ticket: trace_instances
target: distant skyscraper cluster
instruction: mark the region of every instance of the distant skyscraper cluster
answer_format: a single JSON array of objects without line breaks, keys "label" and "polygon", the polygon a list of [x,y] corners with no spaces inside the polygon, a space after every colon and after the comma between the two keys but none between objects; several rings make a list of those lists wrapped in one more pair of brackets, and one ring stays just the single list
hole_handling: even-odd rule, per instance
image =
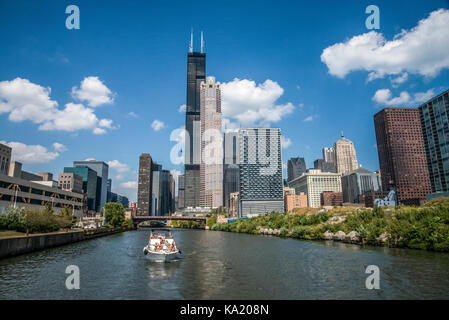
[{"label": "distant skyscraper cluster", "polygon": [[[274,128],[242,128],[228,132],[222,132],[221,85],[214,77],[206,75],[206,56],[201,33],[201,52],[194,52],[192,34],[187,60],[186,131],[184,174],[179,176],[177,206],[184,214],[192,214],[224,206],[232,216],[244,217],[272,212],[282,212],[304,207],[337,206],[347,204],[372,205],[374,198],[382,197],[393,189],[399,203],[410,204],[419,204],[432,192],[449,192],[449,135],[448,120],[449,100],[447,91],[417,108],[386,108],[374,116],[380,171],[374,172],[359,167],[355,145],[342,132],[340,138],[330,147],[322,147],[322,158],[313,160],[313,169],[307,169],[305,158],[298,156],[287,160],[287,188],[283,187],[282,164],[281,130]],[[169,173],[164,173],[161,166],[153,163],[149,154],[142,154],[140,159],[138,193],[138,215],[159,215],[172,212],[173,204],[166,199],[174,199],[173,187]]]},{"label": "distant skyscraper cluster", "polygon": [[33,173],[22,170],[22,163],[15,161],[11,161],[12,149],[8,146],[0,144],[0,190],[0,213],[11,205],[23,206],[33,208],[41,208],[50,203],[56,212],[67,207],[73,210],[73,214],[77,217],[88,216],[94,216],[100,213],[107,202],[117,202],[122,204],[126,209],[129,205],[128,198],[111,191],[112,179],[108,179],[109,166],[106,162],[93,160],[74,161],[72,167],[65,167],[63,172],[58,174],[57,181],[53,181],[53,174],[48,172]]},{"label": "distant skyscraper cluster", "polygon": [[[341,191],[343,203],[359,203],[372,206],[374,198],[383,198],[393,190],[398,203],[409,205],[420,205],[426,200],[439,196],[449,196],[449,89],[416,108],[394,107],[385,108],[374,115],[374,123],[377,143],[380,171],[375,173],[358,167],[356,152],[353,142],[342,135],[340,139],[335,142],[332,148],[323,148],[323,158],[314,160],[314,170],[308,170],[298,178],[288,179],[288,184],[298,192],[306,192],[308,199],[308,206],[316,207],[325,203],[338,203],[340,198],[337,192]],[[289,178],[294,164],[300,158],[292,158],[288,163]],[[341,187],[337,187],[337,179],[341,179]],[[319,192],[321,199],[319,203]]]},{"label": "distant skyscraper cluster", "polygon": [[[281,147],[280,142],[280,129],[242,129],[232,132],[222,133],[221,86],[214,77],[206,76],[206,56],[202,39],[200,52],[194,52],[192,34],[187,61],[187,93],[186,112],[185,173],[179,177],[180,181],[178,188],[178,208],[186,212],[196,212],[197,208],[218,208],[224,206],[228,208],[230,212],[244,216],[254,214],[260,214],[273,211],[283,212]],[[265,173],[266,168],[270,168],[270,174]]]}]

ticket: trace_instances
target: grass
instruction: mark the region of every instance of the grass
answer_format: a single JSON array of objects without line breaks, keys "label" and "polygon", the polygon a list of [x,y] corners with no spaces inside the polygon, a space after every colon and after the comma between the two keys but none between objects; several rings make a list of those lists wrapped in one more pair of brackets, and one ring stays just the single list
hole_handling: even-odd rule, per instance
[{"label": "grass", "polygon": [[25,233],[9,230],[0,230],[0,238],[10,237],[19,236],[24,236],[25,234]]},{"label": "grass", "polygon": [[[26,236],[26,233],[24,233],[12,230],[0,230],[0,238],[14,237],[21,236]],[[43,233],[29,233],[29,236],[44,235],[60,233],[65,233],[67,232],[66,229],[59,229],[58,231]],[[83,231],[83,229],[68,229],[68,232],[76,232]]]}]

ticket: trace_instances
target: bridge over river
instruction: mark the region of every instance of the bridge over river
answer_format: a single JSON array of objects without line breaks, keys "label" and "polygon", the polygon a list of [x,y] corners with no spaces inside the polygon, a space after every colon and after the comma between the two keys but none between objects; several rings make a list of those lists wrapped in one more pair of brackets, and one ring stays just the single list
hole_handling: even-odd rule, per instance
[{"label": "bridge over river", "polygon": [[134,216],[132,218],[134,225],[137,225],[143,222],[148,221],[158,221],[162,222],[173,221],[193,221],[206,223],[208,219],[211,219],[211,217],[205,217],[183,216]]}]

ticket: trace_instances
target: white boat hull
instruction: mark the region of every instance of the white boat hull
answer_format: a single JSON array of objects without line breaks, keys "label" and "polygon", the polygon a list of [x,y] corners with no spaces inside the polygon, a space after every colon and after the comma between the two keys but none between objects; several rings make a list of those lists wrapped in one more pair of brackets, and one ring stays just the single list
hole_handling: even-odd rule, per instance
[{"label": "white boat hull", "polygon": [[174,252],[167,253],[161,252],[157,252],[151,251],[146,248],[144,248],[144,253],[146,258],[151,261],[156,262],[169,262],[175,259],[177,254],[179,252],[178,250]]}]

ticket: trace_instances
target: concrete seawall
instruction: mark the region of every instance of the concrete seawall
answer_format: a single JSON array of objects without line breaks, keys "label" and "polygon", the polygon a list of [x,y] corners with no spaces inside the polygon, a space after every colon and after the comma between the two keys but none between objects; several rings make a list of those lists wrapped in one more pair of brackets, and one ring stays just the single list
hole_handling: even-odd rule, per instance
[{"label": "concrete seawall", "polygon": [[35,235],[0,238],[0,259],[19,255],[58,246],[74,243],[80,241],[87,240],[129,230],[125,228],[119,228],[121,229],[93,231],[86,232],[82,231],[53,233],[49,234],[39,234]]}]

